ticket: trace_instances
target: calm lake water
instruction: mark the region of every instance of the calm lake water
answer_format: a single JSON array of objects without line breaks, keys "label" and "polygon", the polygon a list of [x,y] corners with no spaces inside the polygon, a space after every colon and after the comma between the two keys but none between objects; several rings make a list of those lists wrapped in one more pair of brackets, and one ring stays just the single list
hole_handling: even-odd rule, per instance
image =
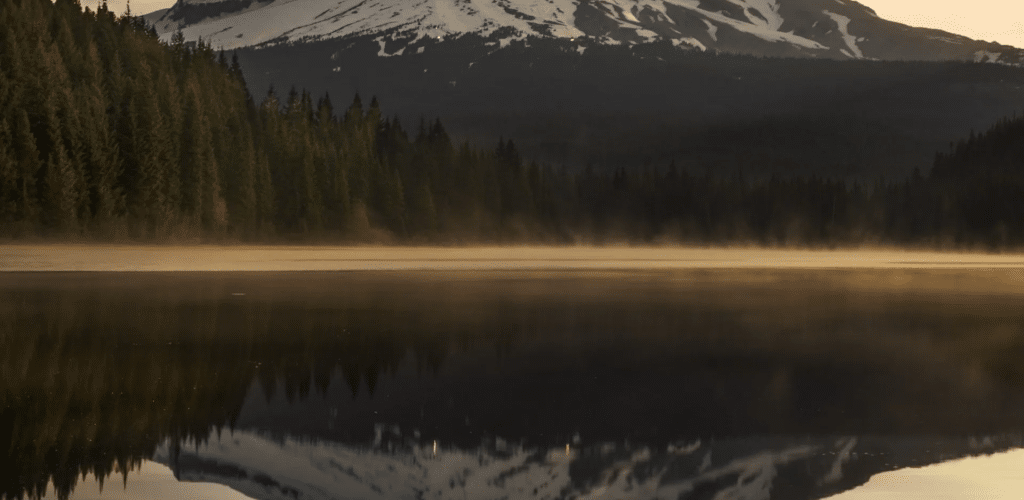
[{"label": "calm lake water", "polygon": [[[461,499],[538,498],[817,499],[854,489],[876,474],[1020,448],[1024,434],[1024,274],[1018,269],[763,270],[747,269],[496,271],[132,273],[0,273],[0,449],[10,454],[0,472],[0,498],[85,498],[87,483],[103,477],[105,499],[147,482],[146,476],[130,470],[169,470],[168,479],[224,485],[250,498],[457,498]],[[152,488],[139,497],[180,495]]]}]

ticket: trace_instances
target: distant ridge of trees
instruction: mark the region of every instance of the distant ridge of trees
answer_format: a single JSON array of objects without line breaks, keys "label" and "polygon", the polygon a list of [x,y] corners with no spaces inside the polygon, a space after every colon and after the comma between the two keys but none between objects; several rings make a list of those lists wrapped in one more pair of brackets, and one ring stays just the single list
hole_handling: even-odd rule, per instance
[{"label": "distant ridge of trees", "polygon": [[747,181],[740,172],[709,172],[697,176],[673,165],[612,173],[572,172],[524,161],[511,139],[490,150],[453,143],[440,121],[421,120],[411,136],[396,117],[383,117],[375,98],[366,107],[358,95],[347,108],[336,108],[327,94],[320,98],[293,89],[281,96],[272,88],[258,104],[248,91],[238,61],[201,42],[188,45],[180,35],[164,44],[141,18],[115,15],[104,4],[94,13],[74,0],[0,0],[0,237],[156,241],[267,241],[414,243],[537,242],[726,244],[735,242],[795,246],[901,245],[995,250],[1024,244],[1021,197],[1024,192],[1024,119],[1009,119],[937,156],[934,172],[894,183],[880,179],[871,186],[813,177]]}]

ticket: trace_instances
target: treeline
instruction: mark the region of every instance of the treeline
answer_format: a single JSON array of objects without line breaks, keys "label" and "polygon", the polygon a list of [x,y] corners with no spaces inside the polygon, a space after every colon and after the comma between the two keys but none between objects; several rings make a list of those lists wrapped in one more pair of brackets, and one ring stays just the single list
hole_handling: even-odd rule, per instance
[{"label": "treeline", "polygon": [[0,61],[0,233],[9,237],[55,237],[153,239],[264,240],[295,237],[313,240],[386,241],[464,237],[471,240],[519,237],[545,233],[531,216],[513,224],[512,214],[537,205],[538,171],[524,169],[511,141],[498,152],[477,151],[464,144],[456,150],[440,123],[422,124],[412,140],[396,119],[384,119],[375,100],[365,108],[358,96],[338,117],[328,95],[316,100],[294,89],[281,99],[272,91],[257,105],[248,93],[236,58],[231,62],[204,43],[186,44],[180,35],[167,45],[139,18],[113,15],[104,4],[94,13],[72,0],[2,0]]},{"label": "treeline", "polygon": [[988,249],[1019,247],[1024,240],[1020,195],[1024,193],[1021,120],[1005,120],[983,136],[974,136],[937,157],[934,175],[916,174],[901,182],[850,183],[815,177],[745,180],[740,171],[693,174],[693,165],[620,169],[611,173],[573,172],[524,161],[512,140],[501,140],[493,150],[454,143],[440,122],[421,120],[412,135],[396,117],[383,117],[376,99],[365,107],[358,95],[348,107],[336,110],[328,95],[319,98],[293,89],[281,97],[272,88],[259,104],[249,95],[238,60],[178,36],[164,44],[140,18],[113,15],[104,4],[94,13],[72,0],[0,0],[0,236],[168,241],[275,241],[411,243],[459,243],[482,242],[726,244],[735,242],[793,246],[853,246],[866,244]]}]

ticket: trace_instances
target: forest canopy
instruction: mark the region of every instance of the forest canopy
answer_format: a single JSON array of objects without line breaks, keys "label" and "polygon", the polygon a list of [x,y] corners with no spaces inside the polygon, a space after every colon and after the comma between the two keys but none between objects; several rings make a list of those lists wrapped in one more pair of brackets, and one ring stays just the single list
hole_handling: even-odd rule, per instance
[{"label": "forest canopy", "polygon": [[320,243],[474,243],[478,242],[727,244],[737,242],[767,245],[822,246],[892,245],[1001,249],[1024,244],[1024,211],[1019,202],[1024,191],[1024,119],[1004,120],[987,133],[970,137],[937,157],[934,172],[891,183],[881,178],[870,186],[813,176],[748,181],[739,173],[710,172],[699,176],[670,164],[601,172],[558,169],[522,158],[512,138],[487,149],[453,141],[440,121],[421,118],[409,133],[397,117],[383,117],[375,97],[366,105],[359,96],[336,108],[329,95],[317,96],[294,88],[251,97],[237,59],[202,43],[186,43],[180,34],[163,43],[141,18],[111,13],[104,3],[95,13],[72,0],[0,0],[0,237],[164,242],[301,241]]}]

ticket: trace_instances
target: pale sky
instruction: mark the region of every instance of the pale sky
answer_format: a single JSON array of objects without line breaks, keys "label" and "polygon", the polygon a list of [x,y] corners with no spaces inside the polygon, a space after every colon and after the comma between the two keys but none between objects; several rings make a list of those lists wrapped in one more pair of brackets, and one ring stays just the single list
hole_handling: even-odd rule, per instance
[{"label": "pale sky", "polygon": [[1024,49],[1024,3],[1019,0],[906,0],[864,0],[860,2],[874,9],[882,18],[913,26],[935,28],[966,36],[977,40],[994,41]]},{"label": "pale sky", "polygon": [[[961,0],[863,0],[862,3],[872,8],[883,18],[913,26],[936,28],[980,40],[993,41],[1024,48],[1024,2],[1017,0],[972,0],[968,2]],[[132,13],[144,14],[173,5],[174,0],[132,0]],[[108,6],[118,14],[124,11],[127,0],[108,0]],[[99,4],[98,0],[81,0],[83,5],[94,9]]]}]

